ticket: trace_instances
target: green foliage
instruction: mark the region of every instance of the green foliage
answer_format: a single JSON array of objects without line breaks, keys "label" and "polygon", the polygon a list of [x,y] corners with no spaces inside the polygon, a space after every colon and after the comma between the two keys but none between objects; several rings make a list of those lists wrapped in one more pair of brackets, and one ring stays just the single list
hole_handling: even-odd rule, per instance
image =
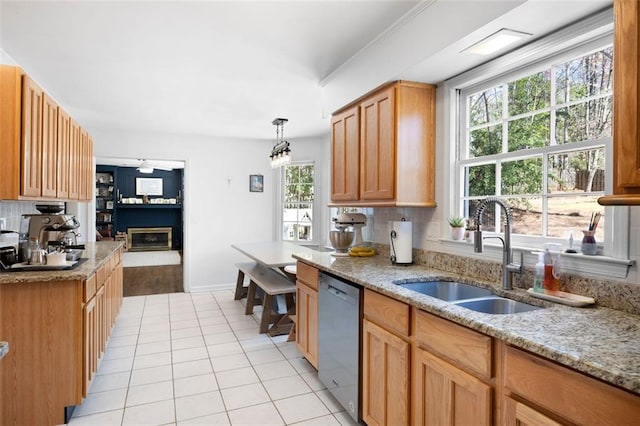
[{"label": "green foliage", "polygon": [[466,218],[458,216],[453,216],[448,219],[450,226],[455,227],[465,227],[466,225]]}]

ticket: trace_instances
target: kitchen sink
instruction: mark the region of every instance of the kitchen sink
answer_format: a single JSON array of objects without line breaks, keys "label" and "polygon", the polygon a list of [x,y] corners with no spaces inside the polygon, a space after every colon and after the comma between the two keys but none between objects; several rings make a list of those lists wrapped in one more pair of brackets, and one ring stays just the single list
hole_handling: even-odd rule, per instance
[{"label": "kitchen sink", "polygon": [[474,299],[494,295],[491,291],[468,284],[450,281],[426,281],[422,282],[396,283],[398,286],[445,301],[456,301],[466,299]]},{"label": "kitchen sink", "polygon": [[473,300],[469,300],[454,302],[453,304],[478,312],[490,314],[510,314],[526,312],[537,310],[543,308],[525,303],[500,297],[495,296],[493,297],[486,297]]}]

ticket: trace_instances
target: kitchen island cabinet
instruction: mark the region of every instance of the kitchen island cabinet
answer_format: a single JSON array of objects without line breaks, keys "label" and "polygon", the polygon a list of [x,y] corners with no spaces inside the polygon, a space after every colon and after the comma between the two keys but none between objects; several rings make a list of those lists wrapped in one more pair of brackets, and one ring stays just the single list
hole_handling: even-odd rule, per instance
[{"label": "kitchen island cabinet", "polygon": [[[122,246],[121,242],[88,243],[84,255],[88,259],[74,270],[62,271],[15,272],[0,273],[0,334],[11,344],[11,350],[0,364],[0,416],[3,425],[51,425],[65,423],[66,407],[80,404],[86,395],[99,364],[100,348],[106,342],[115,317],[99,310],[99,279],[96,271],[105,265],[111,272],[113,286],[121,285],[120,253]],[[116,313],[122,299],[117,297],[112,300],[111,312]],[[102,287],[104,291],[108,278],[105,274]],[[111,290],[112,295],[122,295],[119,290]]]},{"label": "kitchen island cabinet", "polygon": [[427,84],[401,81],[382,86],[334,113],[331,126],[332,178],[331,206],[408,206],[435,207],[435,87]]}]

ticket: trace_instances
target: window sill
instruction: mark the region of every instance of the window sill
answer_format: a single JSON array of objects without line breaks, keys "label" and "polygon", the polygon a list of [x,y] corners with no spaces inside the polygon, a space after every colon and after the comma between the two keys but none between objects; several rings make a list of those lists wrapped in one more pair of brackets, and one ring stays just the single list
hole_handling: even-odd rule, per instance
[{"label": "window sill", "polygon": [[[600,255],[589,256],[581,254],[561,253],[562,261],[562,268],[566,273],[589,277],[614,278],[623,279],[627,277],[629,268],[635,264],[634,260],[621,259]],[[473,243],[464,241],[459,241],[448,239],[439,239],[439,242],[445,247],[453,251],[457,254],[497,261],[502,262],[502,244],[484,243],[485,252],[481,253],[475,253]],[[519,262],[520,252],[524,253],[524,267],[533,269],[537,261],[537,256],[532,252],[538,252],[541,248],[534,248],[519,246],[512,247],[514,254],[514,261]]]}]

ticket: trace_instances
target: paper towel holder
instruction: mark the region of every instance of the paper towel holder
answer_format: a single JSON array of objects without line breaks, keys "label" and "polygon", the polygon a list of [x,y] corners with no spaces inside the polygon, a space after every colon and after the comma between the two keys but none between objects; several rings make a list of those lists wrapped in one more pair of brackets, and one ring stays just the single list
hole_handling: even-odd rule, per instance
[{"label": "paper towel holder", "polygon": [[[390,232],[391,253],[390,258],[391,261],[393,265],[409,265],[413,263],[413,261],[409,262],[397,263],[396,249],[395,248],[394,241],[397,237],[397,233],[393,228]],[[400,221],[405,222],[406,218],[402,217]]]}]

